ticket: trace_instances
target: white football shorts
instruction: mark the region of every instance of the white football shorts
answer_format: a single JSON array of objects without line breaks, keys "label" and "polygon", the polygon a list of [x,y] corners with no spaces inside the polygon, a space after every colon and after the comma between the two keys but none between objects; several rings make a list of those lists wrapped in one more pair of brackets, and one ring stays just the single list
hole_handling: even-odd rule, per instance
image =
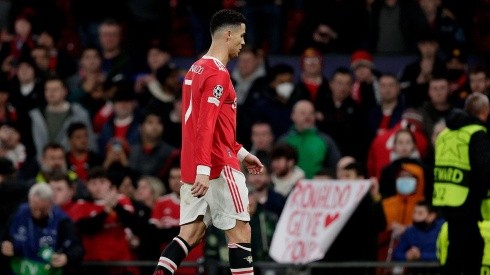
[{"label": "white football shorts", "polygon": [[236,220],[246,221],[250,221],[248,207],[249,203],[245,177],[243,173],[228,166],[224,166],[219,177],[210,181],[208,190],[204,196],[199,198],[193,196],[191,192],[192,184],[184,183],[181,187],[180,194],[181,198],[180,213],[180,226],[194,221],[200,216],[203,216],[204,223],[208,226],[212,223],[216,227],[222,230],[229,230],[236,226]]}]

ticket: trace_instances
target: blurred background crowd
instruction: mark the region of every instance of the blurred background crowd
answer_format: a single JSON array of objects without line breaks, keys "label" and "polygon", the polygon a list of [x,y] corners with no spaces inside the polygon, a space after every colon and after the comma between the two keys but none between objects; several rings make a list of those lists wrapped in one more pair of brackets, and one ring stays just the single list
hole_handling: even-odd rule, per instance
[{"label": "blurred background crowd", "polygon": [[[162,247],[178,233],[181,130],[181,85],[187,68],[177,61],[181,58],[193,60],[205,51],[210,44],[209,19],[219,8],[231,8],[242,12],[247,18],[246,45],[229,69],[237,93],[238,115],[237,139],[267,166],[263,175],[248,175],[252,218],[254,258],[258,261],[269,261],[268,250],[275,226],[289,194],[298,180],[305,178],[371,179],[372,187],[326,256],[329,261],[414,260],[435,261],[435,234],[441,223],[425,200],[431,198],[434,139],[445,127],[444,117],[454,108],[461,108],[470,93],[490,94],[490,75],[487,69],[490,46],[490,2],[485,0],[342,0],[320,1],[298,0],[216,0],[202,1],[180,0],[161,1],[153,0],[0,0],[0,227],[3,257],[0,270],[16,259],[52,264],[53,269],[69,267],[82,261],[156,260]],[[188,260],[195,260],[205,256],[211,275],[216,262],[227,262],[227,243],[220,232],[210,227],[206,240]],[[408,226],[415,226],[427,236],[429,254],[393,250]],[[21,240],[33,238],[29,221],[21,217],[30,211],[41,231],[48,228],[53,234],[26,247]],[[406,61],[396,73],[377,64],[376,58],[385,56]],[[107,274],[138,274],[145,271],[132,268],[112,268]],[[344,56],[348,63],[333,68],[326,60],[335,55]],[[182,273],[195,274],[195,269],[182,269]],[[49,247],[52,253],[39,253]],[[286,60],[295,59],[296,66]]]}]

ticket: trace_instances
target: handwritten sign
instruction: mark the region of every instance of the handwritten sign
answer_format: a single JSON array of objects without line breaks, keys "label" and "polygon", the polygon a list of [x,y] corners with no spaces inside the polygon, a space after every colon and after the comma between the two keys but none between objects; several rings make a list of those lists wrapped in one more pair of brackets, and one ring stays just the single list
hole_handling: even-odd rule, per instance
[{"label": "handwritten sign", "polygon": [[368,190],[370,185],[369,181],[365,180],[303,180],[298,182],[295,188],[289,196],[274,233],[269,254],[276,262],[283,263],[305,264],[323,258],[326,252],[354,211],[361,200]]}]

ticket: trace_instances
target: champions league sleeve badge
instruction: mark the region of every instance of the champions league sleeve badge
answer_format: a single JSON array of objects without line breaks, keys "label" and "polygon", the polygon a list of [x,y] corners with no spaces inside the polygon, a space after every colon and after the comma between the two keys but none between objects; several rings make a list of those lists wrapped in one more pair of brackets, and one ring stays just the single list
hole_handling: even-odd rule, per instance
[{"label": "champions league sleeve badge", "polygon": [[224,88],[220,85],[216,85],[213,90],[213,96],[218,99],[223,95]]}]

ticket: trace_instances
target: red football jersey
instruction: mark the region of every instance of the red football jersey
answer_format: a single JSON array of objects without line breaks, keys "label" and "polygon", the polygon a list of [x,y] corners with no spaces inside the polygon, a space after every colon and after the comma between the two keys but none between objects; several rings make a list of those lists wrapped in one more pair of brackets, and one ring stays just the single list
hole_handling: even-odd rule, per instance
[{"label": "red football jersey", "polygon": [[236,93],[232,84],[229,73],[225,66],[218,59],[208,56],[204,56],[194,63],[186,74],[183,87],[182,106],[183,121],[182,126],[182,145],[181,162],[182,182],[193,184],[197,173],[210,175],[210,179],[218,178],[223,166],[229,166],[239,170],[240,168],[237,153],[243,147],[236,142],[236,112],[237,106]]},{"label": "red football jersey", "polygon": [[166,224],[170,227],[178,227],[180,218],[180,199],[176,194],[172,193],[162,197],[158,199],[152,211],[151,220],[150,218],[150,223],[155,223],[155,221],[161,221],[165,220]]},{"label": "red football jersey", "polygon": [[[121,260],[131,260],[133,259],[126,236],[125,229],[120,222],[116,212],[111,212],[105,219],[103,228],[100,231],[93,235],[83,234],[82,239],[85,252],[84,260],[110,260],[114,261]],[[76,222],[81,219],[92,217],[104,211],[104,204],[99,202],[79,201],[70,209],[70,217]],[[118,202],[126,211],[134,212],[134,209],[130,199],[125,196],[120,195]]]}]

